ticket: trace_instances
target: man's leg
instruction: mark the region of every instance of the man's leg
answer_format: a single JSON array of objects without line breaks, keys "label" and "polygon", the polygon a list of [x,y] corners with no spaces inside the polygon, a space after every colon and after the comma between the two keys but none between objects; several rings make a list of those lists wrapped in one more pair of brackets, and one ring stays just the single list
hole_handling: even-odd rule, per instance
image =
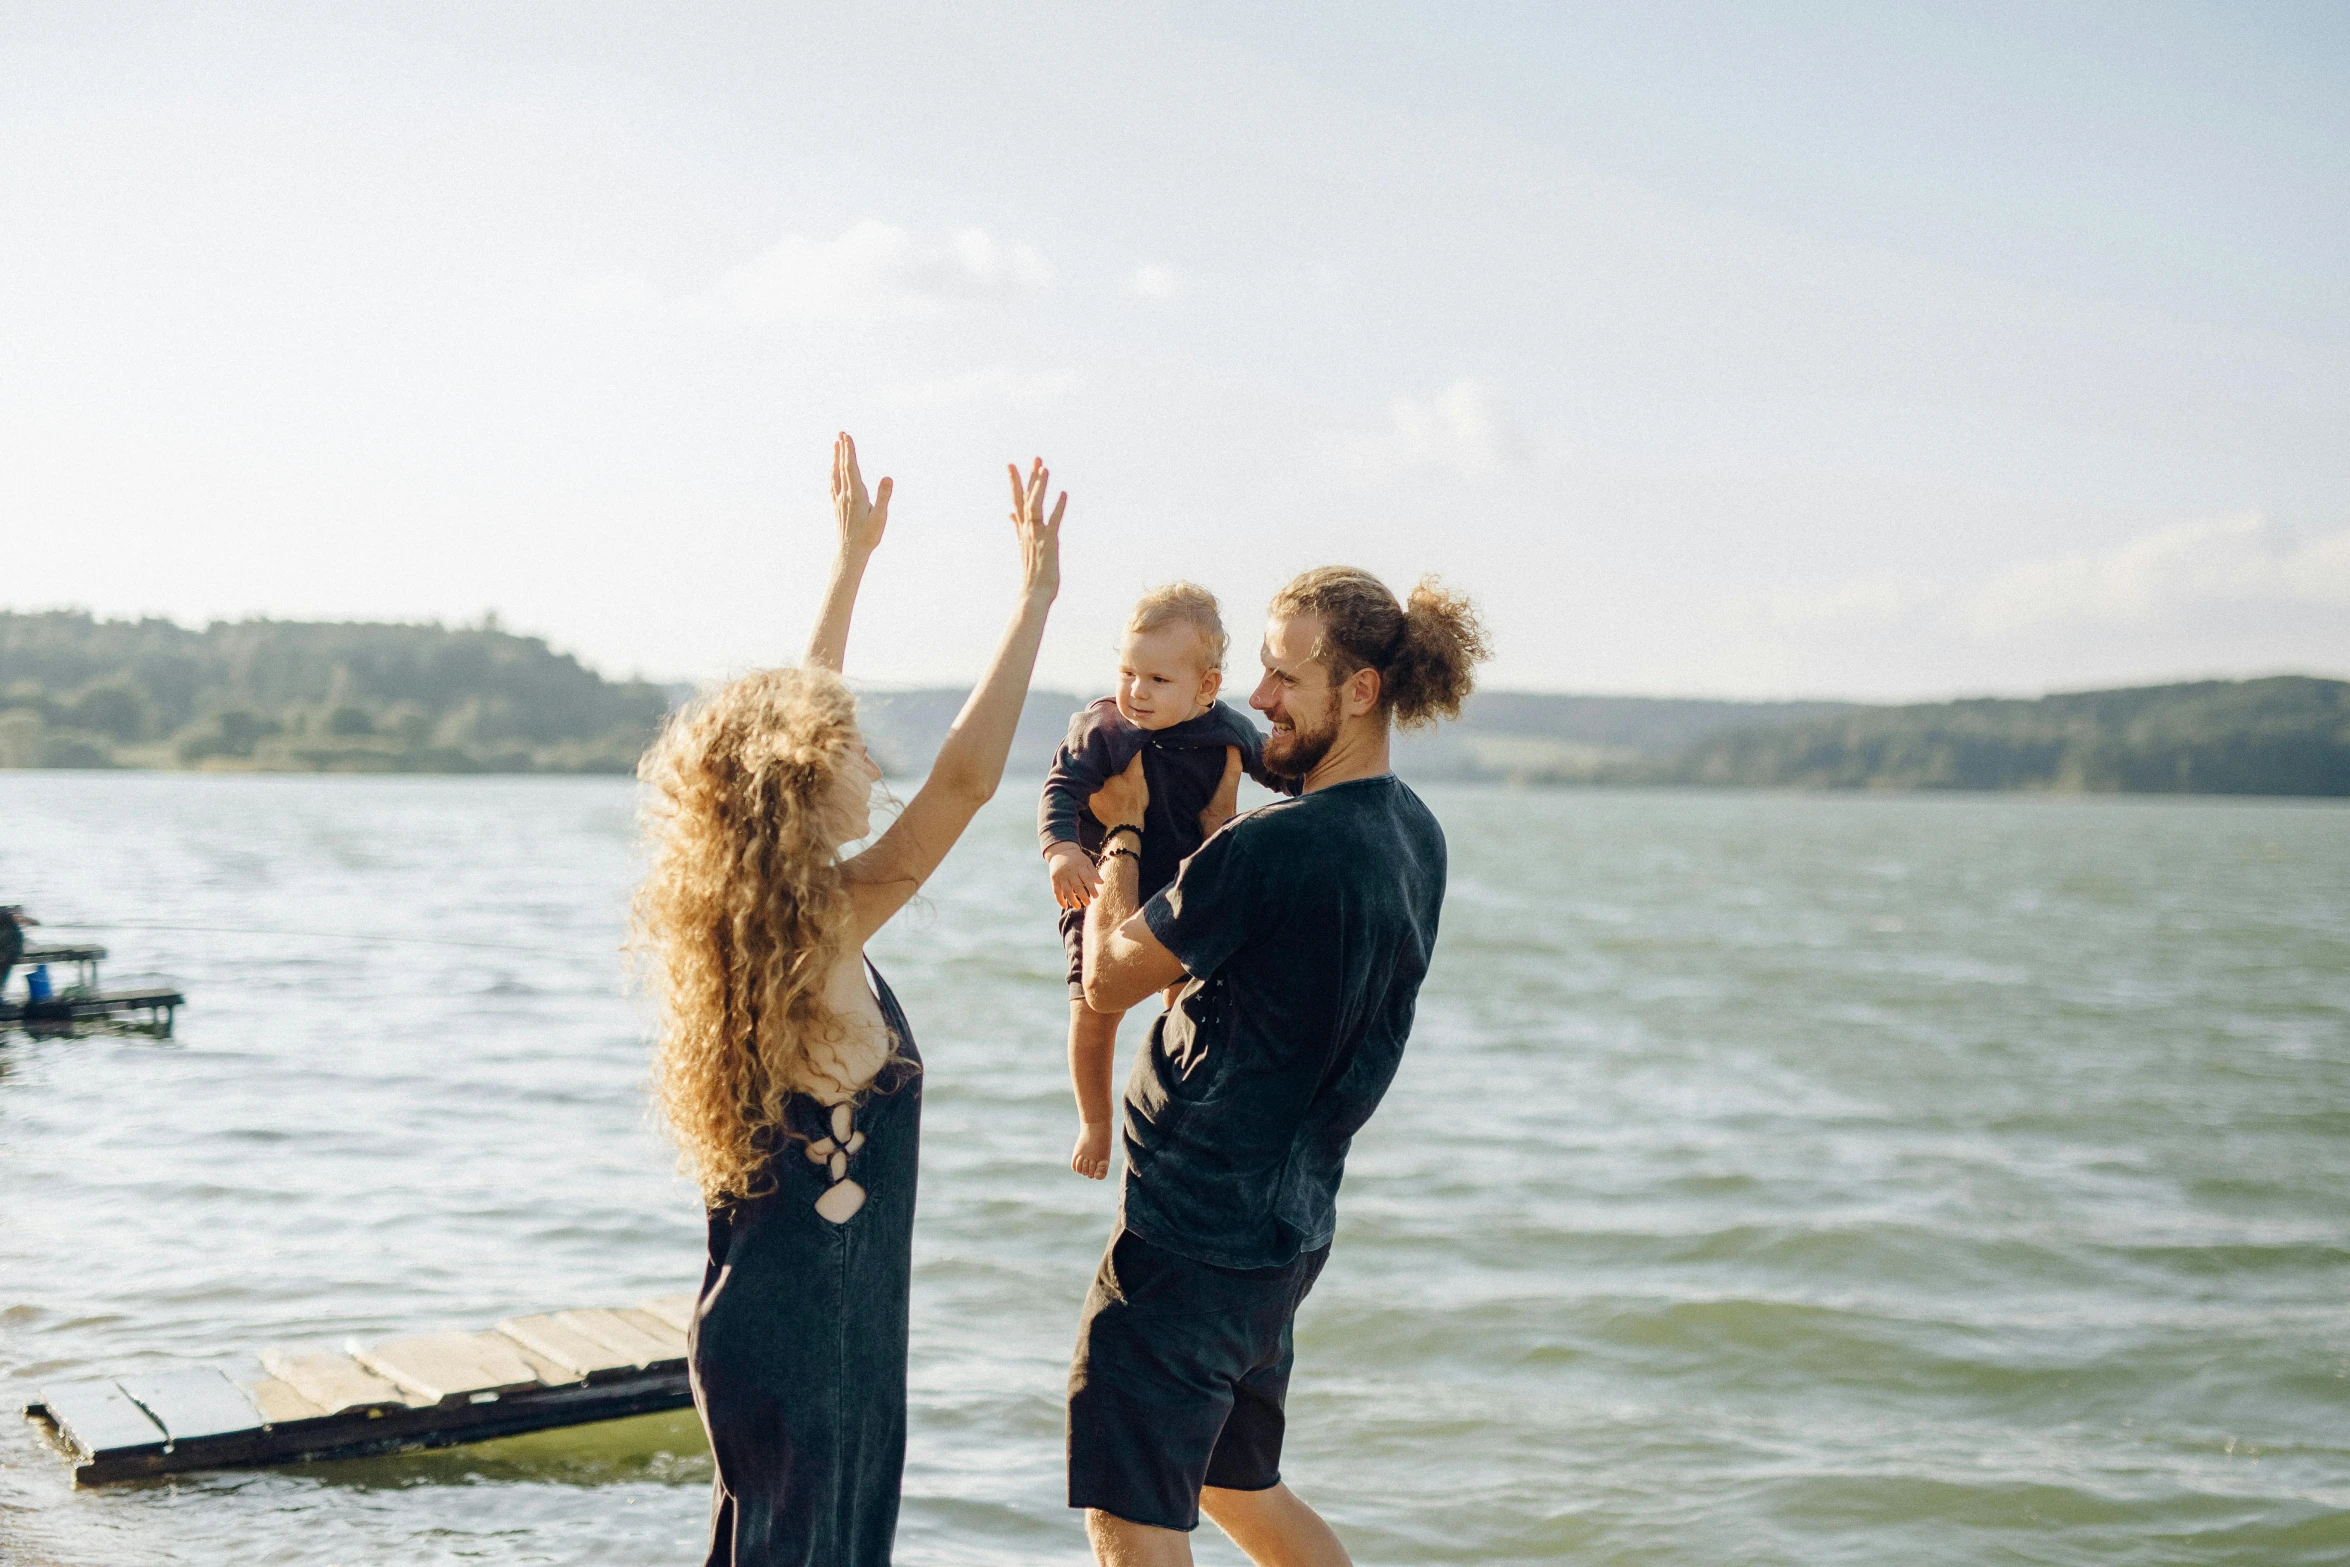
[{"label": "man's leg", "polygon": [[1136,1523],[1094,1508],[1086,1512],[1087,1534],[1099,1567],[1191,1567],[1193,1560],[1186,1532]]},{"label": "man's leg", "polygon": [[[1260,1490],[1235,1490],[1204,1486],[1200,1494],[1200,1509],[1259,1567],[1351,1567],[1351,1558],[1325,1521],[1282,1483]],[[1180,1557],[1136,1557],[1135,1561],[1190,1561],[1188,1550]]]}]

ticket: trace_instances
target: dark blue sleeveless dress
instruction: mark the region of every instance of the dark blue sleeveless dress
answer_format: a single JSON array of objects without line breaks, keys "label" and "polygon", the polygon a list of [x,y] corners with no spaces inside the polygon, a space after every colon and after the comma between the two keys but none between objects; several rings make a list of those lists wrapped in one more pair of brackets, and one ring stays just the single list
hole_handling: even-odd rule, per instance
[{"label": "dark blue sleeveless dress", "polygon": [[[709,1567],[886,1567],[891,1558],[905,1446],[910,1249],[920,1131],[921,1063],[911,1032],[887,983],[867,965],[894,1045],[893,1057],[850,1108],[853,1128],[846,1141],[835,1137],[833,1109],[796,1095],[786,1111],[794,1138],[778,1142],[770,1193],[712,1209],[708,1223],[708,1260],[690,1341],[691,1382],[716,1465]],[[815,1201],[840,1180],[855,1180],[867,1193],[861,1208],[839,1225],[818,1214]]]}]

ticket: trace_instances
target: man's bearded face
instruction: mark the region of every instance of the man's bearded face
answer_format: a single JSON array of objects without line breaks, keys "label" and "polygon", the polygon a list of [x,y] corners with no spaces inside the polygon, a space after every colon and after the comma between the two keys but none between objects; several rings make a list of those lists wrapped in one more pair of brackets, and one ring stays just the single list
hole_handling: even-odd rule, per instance
[{"label": "man's bearded face", "polygon": [[1336,741],[1340,725],[1340,692],[1324,664],[1310,656],[1322,630],[1316,618],[1302,616],[1270,623],[1263,653],[1267,673],[1250,703],[1267,716],[1273,730],[1265,745],[1262,759],[1268,771],[1279,777],[1302,780],[1324,759]]},{"label": "man's bearded face", "polygon": [[1277,777],[1302,781],[1325,757],[1338,737],[1339,725],[1335,702],[1330,702],[1320,714],[1317,726],[1313,717],[1299,712],[1295,703],[1291,705],[1286,724],[1278,718],[1262,752],[1265,768]]}]

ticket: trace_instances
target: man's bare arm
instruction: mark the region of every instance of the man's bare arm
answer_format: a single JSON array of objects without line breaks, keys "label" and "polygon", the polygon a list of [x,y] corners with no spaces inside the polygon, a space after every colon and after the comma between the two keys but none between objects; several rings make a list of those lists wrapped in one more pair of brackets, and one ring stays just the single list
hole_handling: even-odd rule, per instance
[{"label": "man's bare arm", "polygon": [[1100,885],[1088,910],[1084,934],[1083,979],[1086,1003],[1098,1012],[1121,1012],[1181,979],[1185,971],[1180,961],[1158,939],[1139,914],[1140,832],[1149,797],[1139,753],[1124,772],[1109,781],[1088,803],[1109,832],[1099,867]]}]

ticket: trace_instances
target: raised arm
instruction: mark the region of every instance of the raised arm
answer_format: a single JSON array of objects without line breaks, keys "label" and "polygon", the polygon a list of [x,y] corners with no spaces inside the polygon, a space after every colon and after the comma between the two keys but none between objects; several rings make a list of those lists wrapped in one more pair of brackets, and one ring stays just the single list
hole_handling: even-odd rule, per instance
[{"label": "raised arm", "polygon": [[898,910],[930,875],[998,785],[1026,694],[1049,610],[1059,585],[1058,544],[1067,495],[1061,495],[1047,517],[1044,508],[1050,476],[1039,458],[1024,483],[1017,467],[1012,468],[1013,522],[1023,562],[1021,595],[988,669],[959,714],[922,787],[888,830],[871,846],[844,866],[844,878],[854,906],[860,944]]},{"label": "raised arm", "polygon": [[804,658],[805,665],[841,672],[853,610],[866,565],[884,533],[894,484],[888,476],[881,479],[876,493],[869,497],[859,468],[853,440],[845,431],[836,436],[830,490],[841,539],[823,605]]}]

